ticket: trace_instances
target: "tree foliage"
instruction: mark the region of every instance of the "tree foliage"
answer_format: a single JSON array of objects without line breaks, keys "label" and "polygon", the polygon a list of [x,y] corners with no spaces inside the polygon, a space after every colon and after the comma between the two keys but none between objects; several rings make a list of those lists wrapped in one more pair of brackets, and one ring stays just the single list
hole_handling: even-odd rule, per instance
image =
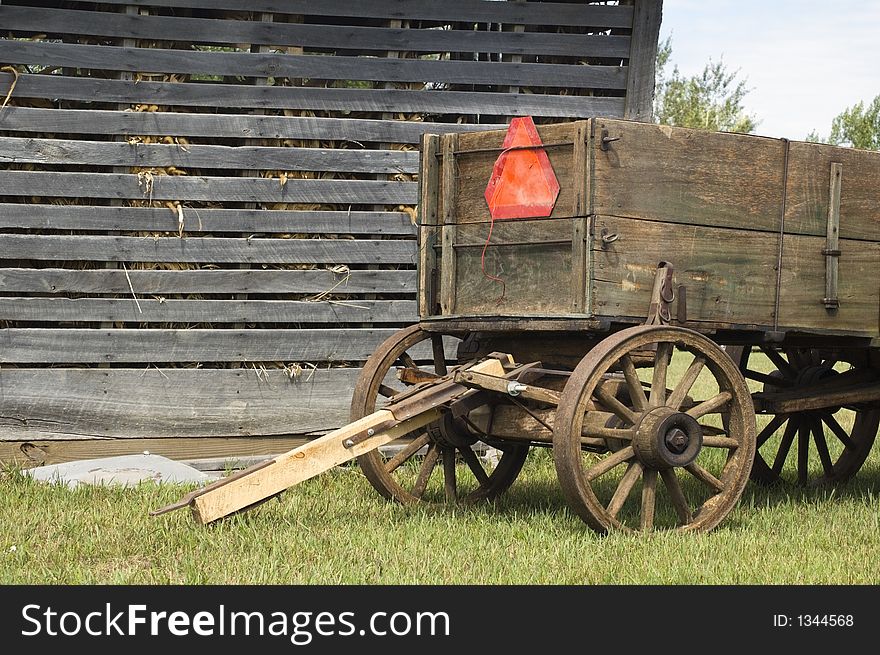
[{"label": "tree foliage", "polygon": [[864,102],[860,102],[846,109],[833,119],[830,134],[827,138],[821,138],[815,130],[807,137],[807,141],[822,142],[865,149],[880,150],[880,94],[866,107]]},{"label": "tree foliage", "polygon": [[747,133],[753,132],[759,123],[755,117],[746,113],[743,102],[750,90],[746,85],[746,79],[738,79],[739,71],[729,72],[722,60],[709,61],[700,74],[689,77],[684,76],[675,65],[669,74],[667,70],[672,52],[670,36],[658,46],[654,113],[656,122],[662,124],[711,130]]}]

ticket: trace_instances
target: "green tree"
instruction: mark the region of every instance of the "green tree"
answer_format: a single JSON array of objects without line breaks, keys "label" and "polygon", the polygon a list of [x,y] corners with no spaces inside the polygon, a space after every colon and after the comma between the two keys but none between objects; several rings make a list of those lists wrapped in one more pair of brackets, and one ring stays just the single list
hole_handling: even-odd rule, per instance
[{"label": "green tree", "polygon": [[670,73],[666,72],[672,53],[671,36],[658,46],[654,110],[655,121],[661,124],[710,130],[749,133],[753,132],[759,123],[755,117],[746,113],[743,101],[750,90],[746,85],[746,79],[738,79],[739,71],[729,72],[722,61],[709,61],[700,74],[689,77],[683,76],[675,65]]},{"label": "green tree", "polygon": [[880,94],[866,107],[864,102],[860,102],[846,109],[833,119],[830,134],[827,138],[821,138],[815,130],[806,137],[806,141],[821,142],[864,149],[880,150]]}]

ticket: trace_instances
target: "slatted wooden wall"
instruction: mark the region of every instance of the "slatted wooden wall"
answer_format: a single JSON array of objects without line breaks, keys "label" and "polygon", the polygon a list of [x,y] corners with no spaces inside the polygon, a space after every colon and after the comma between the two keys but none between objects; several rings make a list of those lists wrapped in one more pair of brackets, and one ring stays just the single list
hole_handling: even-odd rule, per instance
[{"label": "slatted wooden wall", "polygon": [[525,114],[547,123],[598,115],[649,118],[661,1],[655,0],[616,3],[437,0],[126,0],[49,2],[2,0],[0,6],[0,101],[8,95],[0,120],[0,461],[51,462],[148,450],[184,460],[281,452],[306,437],[343,424],[358,367],[382,339],[416,319],[415,228],[419,136],[425,131],[475,130]]}]

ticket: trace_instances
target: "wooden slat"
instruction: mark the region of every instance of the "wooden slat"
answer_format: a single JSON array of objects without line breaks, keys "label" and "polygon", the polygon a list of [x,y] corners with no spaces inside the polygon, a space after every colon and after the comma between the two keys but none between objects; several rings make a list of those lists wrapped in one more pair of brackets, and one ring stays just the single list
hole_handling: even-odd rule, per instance
[{"label": "wooden slat", "polygon": [[415,264],[416,246],[414,240],[287,239],[265,239],[146,237],[25,235],[0,234],[0,252],[3,258],[60,261],[128,261],[151,262],[187,262],[279,264]]},{"label": "wooden slat", "polygon": [[[701,225],[779,232],[782,209],[784,162],[784,146],[781,140],[745,135],[694,130],[634,122],[597,119],[594,123],[594,212],[601,214]],[[601,150],[601,138],[606,130],[609,137],[620,139],[607,144],[607,150]]]},{"label": "wooden slat", "polygon": [[[239,437],[198,437],[126,438],[87,438],[60,432],[67,426],[61,425],[58,431],[53,432],[50,426],[45,426],[44,432],[38,427],[32,432],[26,430],[23,434],[14,424],[7,428],[0,426],[0,461],[19,466],[33,466],[55,464],[72,461],[136,454],[146,452],[182,461],[202,470],[225,470],[229,467],[238,467],[252,465],[254,459],[278,454],[301,445],[311,438],[306,436],[265,437],[258,435]],[[28,441],[3,441],[4,437],[11,439],[28,439],[27,435],[32,435]]]},{"label": "wooden slat", "polygon": [[334,171],[361,173],[414,173],[418,171],[418,151],[307,148],[255,146],[191,145],[148,144],[135,142],[107,142],[54,139],[6,137],[0,140],[0,163],[25,163],[104,166],[161,167],[266,170]]},{"label": "wooden slat", "polygon": [[[878,314],[880,310],[880,289],[877,282],[877,273],[880,269],[880,243],[840,239],[839,277],[838,296],[840,309],[830,314],[822,301],[825,294],[825,257],[821,254],[825,244],[825,237],[785,235],[783,246],[782,272],[780,284],[779,329],[800,329],[822,333],[848,333],[878,337]],[[827,196],[829,186],[826,180],[825,191]],[[844,179],[844,189],[849,180]]]},{"label": "wooden slat", "polygon": [[143,297],[133,284],[135,295],[127,299],[63,298],[0,298],[0,320],[67,322],[87,321],[153,323],[296,323],[300,324],[365,322],[398,324],[417,321],[415,300],[338,300],[309,302],[276,300],[184,300]]},{"label": "wooden slat", "polygon": [[132,0],[109,0],[103,4],[120,4],[138,6],[200,8],[328,16],[385,18],[406,20],[411,19],[466,22],[497,22],[542,25],[551,24],[561,26],[580,26],[629,28],[632,24],[632,8],[628,6],[614,6],[552,2],[507,2],[494,4],[480,0],[398,0],[391,2],[384,0],[359,0],[355,3],[350,0]]},{"label": "wooden slat", "polygon": [[[764,232],[724,229],[598,216],[595,221],[592,249],[593,265],[592,295],[593,313],[598,316],[644,318],[647,314],[657,266],[662,260],[674,265],[674,284],[687,286],[687,320],[702,323],[772,326],[775,295],[774,285],[777,248],[776,239]],[[620,238],[606,245],[600,237],[604,230],[608,234],[616,234]]]},{"label": "wooden slat", "polygon": [[0,5],[0,22],[5,29],[39,33],[106,36],[150,40],[193,41],[228,44],[296,45],[300,47],[377,51],[397,50],[422,53],[445,52],[502,52],[510,54],[531,54],[590,57],[625,58],[629,56],[629,36],[623,36],[552,33],[523,33],[518,35],[508,32],[466,30],[404,29],[288,23],[263,24],[258,21],[202,19],[178,17],[127,15]]},{"label": "wooden slat", "polygon": [[[332,211],[190,208],[184,207],[184,233],[217,232],[249,233],[256,235],[267,233],[405,235],[416,236],[416,227],[406,212]],[[0,203],[0,228],[23,228],[27,229],[178,232],[180,226],[178,213],[163,207],[114,207],[102,206]]]},{"label": "wooden slat", "polygon": [[513,84],[525,86],[576,88],[626,89],[627,68],[623,66],[513,63],[408,59],[392,59],[334,56],[297,55],[135,48],[30,41],[0,40],[0,58],[7,63],[135,72],[142,71],[215,75],[235,75],[255,77],[307,77],[313,79],[403,82],[446,82],[460,84]]},{"label": "wooden slat", "polygon": [[[433,113],[454,115],[467,114],[569,118],[623,115],[624,101],[623,97],[608,97],[424,90],[292,87],[196,83],[168,83],[25,74],[19,76],[13,98],[46,98],[94,102],[97,97],[101,102],[137,104],[141,103],[180,106],[247,108],[274,108],[324,111]],[[0,72],[0,88],[5,94],[12,82],[12,75]]]},{"label": "wooden slat", "polygon": [[287,179],[285,183],[276,178],[211,177],[180,175],[152,175],[150,179],[133,174],[12,171],[5,171],[0,178],[0,195],[34,196],[36,192],[42,192],[46,197],[105,198],[148,200],[185,200],[223,202],[380,204],[386,205],[413,204],[417,203],[417,184],[413,182],[358,180]]},{"label": "wooden slat", "polygon": [[662,10],[662,0],[635,0],[632,31],[631,50],[628,54],[627,100],[624,117],[631,120],[651,122],[653,114],[653,107],[656,59]]},{"label": "wooden slat", "polygon": [[162,454],[160,443],[166,438],[307,434],[332,429],[347,422],[351,390],[360,372],[359,368],[314,369],[306,367],[293,379],[283,368],[248,367],[235,369],[79,368],[40,369],[3,367],[0,371],[0,404],[3,408],[0,424],[0,441],[89,437],[108,437],[126,439],[157,438],[156,445],[142,446],[157,454]]},{"label": "wooden slat", "polygon": [[[145,112],[33,108],[8,105],[0,115],[0,130],[24,132],[70,134],[147,135],[165,136],[170,135],[197,137],[296,139],[361,142],[384,142],[418,144],[422,134],[426,132],[438,133],[481,130],[498,127],[449,123],[433,123],[414,121],[286,116],[268,116],[249,114],[212,114],[165,112]],[[87,86],[92,80],[82,79]]]},{"label": "wooden slat", "polygon": [[153,270],[119,270],[105,269],[85,270],[46,268],[38,269],[0,268],[0,289],[7,293],[40,293],[129,294],[132,287],[142,294],[228,294],[232,293],[269,294],[323,294],[327,292],[342,294],[379,293],[414,294],[416,286],[415,270],[353,270],[346,273],[335,273],[329,270],[187,270],[175,271]]},{"label": "wooden slat", "polygon": [[[365,361],[381,342],[396,331],[392,329],[351,328],[347,329],[273,329],[257,330],[182,329],[71,329],[8,328],[0,330],[0,363],[134,363],[243,361],[248,362],[334,362]],[[430,347],[425,347],[425,356],[430,357]]]}]

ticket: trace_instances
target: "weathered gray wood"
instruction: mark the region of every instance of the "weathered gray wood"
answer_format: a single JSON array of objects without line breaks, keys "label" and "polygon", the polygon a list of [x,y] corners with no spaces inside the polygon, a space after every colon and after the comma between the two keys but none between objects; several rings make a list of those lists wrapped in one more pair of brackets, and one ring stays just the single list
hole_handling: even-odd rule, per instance
[{"label": "weathered gray wood", "polygon": [[[623,97],[611,97],[424,90],[290,87],[192,83],[169,83],[23,74],[15,86],[14,97],[61,99],[91,102],[97,97],[107,102],[136,104],[145,103],[184,106],[247,108],[295,108],[322,111],[383,112],[421,112],[452,115],[469,114],[512,116],[543,116],[559,118],[581,118],[593,116],[623,116],[624,103]],[[0,73],[0,90],[7,90],[13,78],[8,73]]]},{"label": "weathered gray wood", "polygon": [[[627,121],[596,119],[594,123],[593,168],[594,213],[663,221],[773,232],[778,233],[781,219],[785,152],[782,140],[745,135],[686,129]],[[607,150],[601,150],[603,132],[618,141],[607,142]]]},{"label": "weathered gray wood", "polygon": [[[840,251],[838,296],[840,307],[836,312],[828,312],[823,302],[825,287],[825,270],[822,250],[825,246],[825,237],[785,235],[784,239],[779,309],[779,329],[798,329],[825,334],[855,334],[876,337],[878,333],[878,309],[880,305],[880,288],[877,283],[877,273],[880,269],[880,243],[842,239],[838,242]],[[825,194],[829,193],[826,180]],[[848,183],[848,174],[843,187]]]},{"label": "weathered gray wood", "polygon": [[422,134],[482,130],[498,126],[410,121],[287,116],[269,116],[249,114],[212,114],[165,112],[139,112],[65,109],[45,109],[7,105],[0,115],[0,129],[21,132],[72,134],[153,135],[164,136],[168,135],[241,138],[312,139],[356,142],[355,146],[364,142],[382,142],[418,144]]},{"label": "weathered gray wood", "polygon": [[26,235],[18,234],[0,234],[0,250],[4,258],[58,261],[194,262],[276,264],[415,264],[416,246],[415,240],[288,239],[264,239],[148,237]]},{"label": "weathered gray wood", "polygon": [[211,177],[183,175],[152,175],[148,178],[134,174],[13,171],[5,171],[0,178],[0,195],[20,195],[34,197],[36,191],[42,191],[46,197],[105,198],[147,200],[185,200],[223,202],[304,203],[382,204],[386,205],[415,204],[417,200],[417,184],[413,182],[358,180],[287,179],[284,183],[278,178]]},{"label": "weathered gray wood", "polygon": [[[392,329],[349,328],[345,329],[264,329],[243,330],[199,329],[70,329],[0,328],[0,363],[149,363],[176,362],[226,362],[230,361],[304,363],[365,361],[381,342],[396,331]],[[430,347],[425,347],[425,358],[430,357]]]},{"label": "weathered gray wood", "polygon": [[419,232],[418,297],[420,318],[430,315],[436,302],[434,282],[437,271],[437,254],[434,247],[439,235],[438,225],[439,219],[439,178],[440,168],[438,159],[439,149],[439,135],[424,135],[420,151],[422,155],[419,179],[420,200],[418,210],[420,228]]},{"label": "weathered gray wood", "polygon": [[356,3],[346,0],[133,0],[109,0],[104,4],[128,4],[136,6],[181,7],[237,10],[327,16],[364,17],[409,20],[414,19],[442,21],[519,23],[531,25],[546,25],[550,16],[553,25],[566,26],[616,27],[629,28],[632,24],[632,8],[625,6],[611,6],[553,2],[507,2],[492,4],[479,0],[445,0],[441,3],[434,0],[360,0]]},{"label": "weathered gray wood", "polygon": [[[257,235],[265,233],[407,235],[414,236],[417,229],[406,212],[332,211],[192,208],[184,207],[184,233],[217,232],[247,233]],[[11,203],[0,203],[0,228],[24,228],[28,229],[178,232],[180,227],[178,212],[162,207],[121,207]]]},{"label": "weathered gray wood", "polygon": [[446,135],[440,140],[439,147],[442,163],[439,175],[439,217],[441,221],[440,236],[441,245],[439,279],[439,298],[441,313],[449,315],[454,312],[457,273],[456,268],[457,261],[454,246],[456,239],[458,217],[455,212],[456,202],[459,192],[459,171],[454,157],[460,142],[456,135]]},{"label": "weathered gray wood", "polygon": [[202,470],[214,470],[225,471],[228,467],[239,468],[255,463],[253,459],[260,459],[286,452],[307,442],[314,436],[291,436],[265,437],[257,435],[238,437],[203,437],[121,438],[91,437],[59,431],[53,432],[48,425],[43,431],[36,427],[30,440],[16,440],[27,438],[13,425],[7,428],[0,426],[0,462],[25,467],[148,452],[184,462]]},{"label": "weathered gray wood", "polygon": [[305,77],[315,79],[405,82],[443,82],[461,84],[513,84],[523,86],[612,89],[626,89],[627,67],[619,66],[514,63],[408,59],[392,59],[332,56],[297,55],[135,48],[30,41],[0,40],[0,58],[7,63],[139,72],[146,71],[215,75],[237,75],[253,77]]},{"label": "weathered gray wood", "polygon": [[191,41],[195,37],[212,43],[235,44],[247,43],[278,46],[293,45],[304,47],[376,51],[396,50],[422,53],[443,52],[498,52],[522,54],[617,58],[627,58],[630,53],[628,36],[539,33],[520,33],[467,30],[448,30],[321,25],[297,23],[262,23],[258,21],[205,19],[178,17],[102,14],[99,21],[92,12],[26,7],[0,6],[0,23],[7,29],[33,32],[107,36],[154,40]]},{"label": "weathered gray wood", "polygon": [[[593,231],[592,311],[595,316],[645,318],[648,312],[657,265],[662,261],[672,262],[674,269],[674,284],[687,286],[687,320],[697,325],[702,323],[773,326],[777,245],[776,239],[758,231],[725,229],[598,216]],[[617,235],[618,239],[606,245],[601,238],[602,233]]]},{"label": "weathered gray wood", "polygon": [[310,302],[282,300],[184,300],[147,297],[132,283],[135,294],[127,299],[87,298],[76,299],[62,298],[0,298],[0,320],[52,322],[118,322],[141,323],[295,323],[299,324],[367,322],[381,324],[417,321],[415,300],[374,300],[370,299],[328,300]]},{"label": "weathered gray wood", "polygon": [[366,150],[255,146],[188,145],[184,146],[127,142],[86,141],[54,139],[6,137],[0,140],[0,163],[23,163],[110,166],[200,168],[223,169],[331,171],[362,173],[417,173],[419,156],[417,151],[387,150]]},{"label": "weathered gray wood", "polygon": [[88,270],[45,268],[38,269],[0,268],[0,289],[7,293],[40,293],[129,294],[132,287],[143,295],[260,293],[267,294],[362,294],[366,293],[391,294],[410,294],[416,291],[415,272],[411,270],[354,270],[338,273],[328,270],[237,270],[213,269],[169,271],[163,270],[122,270],[102,269]]},{"label": "weathered gray wood", "polygon": [[878,180],[880,176],[880,156],[877,152],[812,143],[791,142],[790,146],[785,225],[785,233],[825,236],[829,209],[828,176],[832,162],[843,165],[845,180],[841,188],[840,207],[840,238],[880,241],[880,203],[878,199]]},{"label": "weathered gray wood", "polygon": [[836,310],[839,304],[838,293],[840,212],[841,190],[843,167],[838,163],[832,163],[830,175],[830,189],[825,250],[825,293],[823,302],[828,310]]},{"label": "weathered gray wood", "polygon": [[634,0],[634,11],[632,29],[631,50],[628,57],[628,69],[625,118],[633,120],[651,122],[653,114],[653,104],[655,85],[655,69],[662,10],[662,0]]},{"label": "weathered gray wood", "polygon": [[228,437],[305,434],[332,429],[347,422],[350,398],[345,391],[352,389],[360,368],[313,369],[307,366],[299,370],[248,366],[236,369],[136,368],[89,369],[75,368],[42,369],[3,367],[0,371],[0,441],[95,437],[130,439],[155,437],[155,445],[139,445],[156,454],[163,454],[160,444],[165,438]]}]

